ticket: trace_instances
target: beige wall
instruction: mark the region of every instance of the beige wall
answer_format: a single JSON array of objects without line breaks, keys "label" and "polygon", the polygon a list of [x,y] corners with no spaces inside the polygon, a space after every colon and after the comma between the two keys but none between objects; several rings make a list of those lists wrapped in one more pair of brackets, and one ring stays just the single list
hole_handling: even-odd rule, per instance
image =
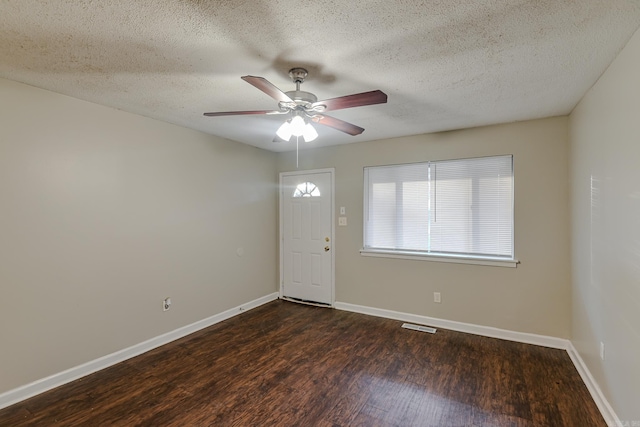
[{"label": "beige wall", "polygon": [[[640,77],[640,33],[637,32],[593,88],[585,96],[570,116],[570,129],[572,184],[573,321],[573,342],[618,416],[629,425],[634,421],[640,423],[640,276]],[[599,355],[600,342],[605,343],[605,360],[601,361]]]},{"label": "beige wall", "polygon": [[[271,293],[277,290],[277,257],[274,249],[277,232],[276,154],[201,133],[0,79],[0,341],[0,393],[130,346]],[[174,306],[166,313],[161,310],[162,299],[170,295]],[[244,257],[236,256],[237,247],[244,247]]]},{"label": "beige wall", "polygon": [[[570,281],[567,118],[563,117],[441,133],[300,151],[300,170],[332,167],[336,169],[336,207],[347,207],[348,227],[336,227],[336,301],[512,330],[568,338],[570,334]],[[408,260],[364,257],[358,253],[362,246],[363,166],[494,155],[513,154],[515,170],[515,253],[521,264],[516,268],[495,267]],[[295,170],[295,152],[279,154],[279,168],[280,172]],[[442,304],[433,303],[433,291],[442,292]]]}]

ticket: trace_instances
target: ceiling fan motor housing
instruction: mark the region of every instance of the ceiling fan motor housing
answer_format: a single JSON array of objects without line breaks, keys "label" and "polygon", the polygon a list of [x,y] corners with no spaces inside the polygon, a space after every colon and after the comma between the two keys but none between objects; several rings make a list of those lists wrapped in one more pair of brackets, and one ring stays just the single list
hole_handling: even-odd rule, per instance
[{"label": "ceiling fan motor housing", "polygon": [[317,97],[312,93],[304,91],[297,90],[293,91],[289,91],[284,93],[288,96],[299,105],[310,104],[317,102]]}]

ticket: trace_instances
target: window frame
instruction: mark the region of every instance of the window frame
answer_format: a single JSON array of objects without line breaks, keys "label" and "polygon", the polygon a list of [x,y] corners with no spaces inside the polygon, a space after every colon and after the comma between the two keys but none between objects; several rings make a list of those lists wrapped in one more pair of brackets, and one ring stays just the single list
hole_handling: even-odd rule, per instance
[{"label": "window frame", "polygon": [[[363,243],[359,253],[363,256],[413,260],[432,261],[450,263],[457,263],[515,268],[519,262],[515,255],[515,181],[514,158],[513,154],[504,154],[506,155],[483,156],[467,158],[437,160],[400,164],[369,166],[363,167]],[[512,174],[512,218],[513,222],[512,239],[512,257],[510,258],[499,256],[464,254],[441,252],[430,252],[418,250],[389,249],[366,247],[365,240],[367,237],[367,216],[369,212],[368,200],[370,190],[368,176],[368,169],[381,168],[391,166],[407,166],[423,164],[434,164],[436,165],[440,162],[459,161],[496,157],[504,157],[511,156]]]}]

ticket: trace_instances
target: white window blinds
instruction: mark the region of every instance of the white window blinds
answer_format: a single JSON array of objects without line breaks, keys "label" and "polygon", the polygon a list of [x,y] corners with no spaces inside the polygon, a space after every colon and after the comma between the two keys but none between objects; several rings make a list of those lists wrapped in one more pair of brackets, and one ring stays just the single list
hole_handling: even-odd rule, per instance
[{"label": "white window blinds", "polygon": [[365,168],[365,207],[364,248],[390,251],[509,259],[513,259],[513,165],[512,155]]}]

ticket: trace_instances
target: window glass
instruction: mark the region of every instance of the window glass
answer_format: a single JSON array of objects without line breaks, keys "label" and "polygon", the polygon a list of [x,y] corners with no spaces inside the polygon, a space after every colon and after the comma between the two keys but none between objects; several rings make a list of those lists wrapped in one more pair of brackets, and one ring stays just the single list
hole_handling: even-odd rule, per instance
[{"label": "window glass", "polygon": [[514,259],[513,238],[513,156],[490,157],[454,160],[365,168],[364,249],[373,249],[394,252],[414,252],[436,255],[463,256]]},{"label": "window glass", "polygon": [[310,182],[306,182],[298,185],[294,191],[293,196],[294,198],[301,197],[320,197],[320,192],[316,185]]}]

